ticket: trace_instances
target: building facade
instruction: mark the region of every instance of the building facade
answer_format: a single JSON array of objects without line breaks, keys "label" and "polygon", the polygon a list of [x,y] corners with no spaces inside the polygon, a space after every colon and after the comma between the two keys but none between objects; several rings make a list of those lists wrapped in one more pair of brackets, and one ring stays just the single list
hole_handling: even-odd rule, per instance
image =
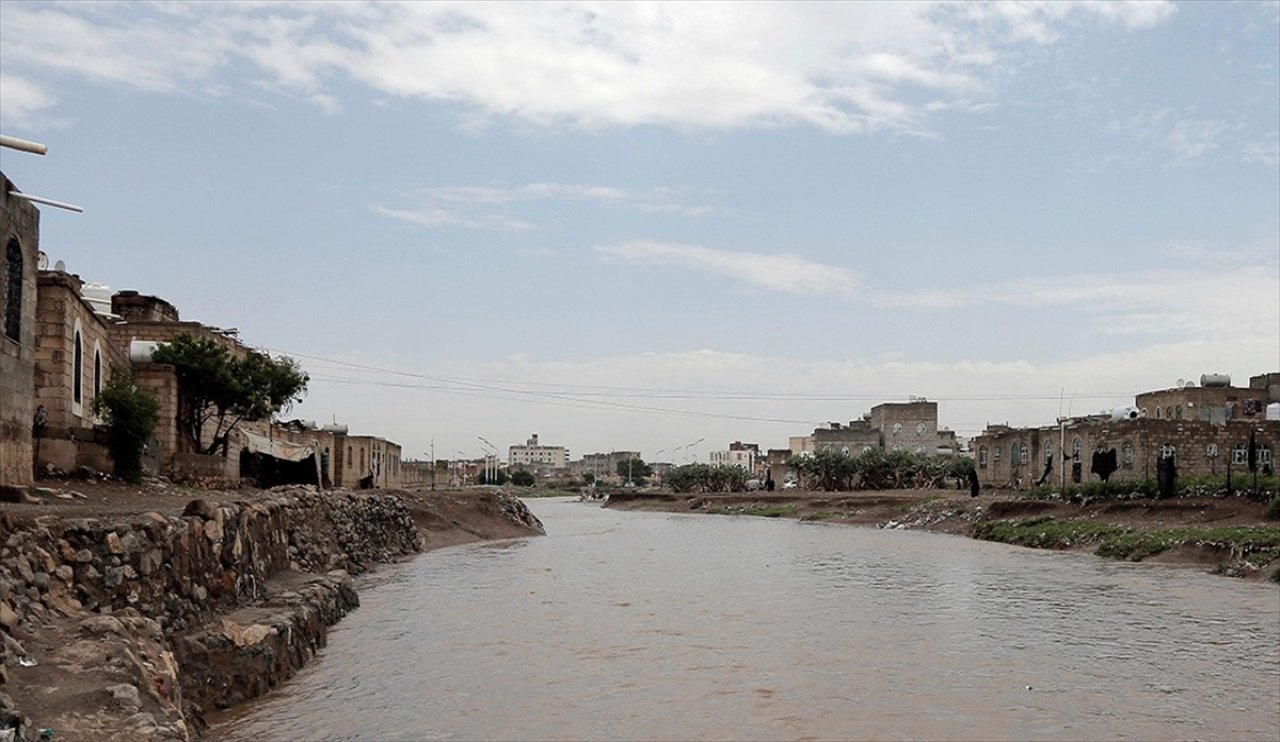
[{"label": "building facade", "polygon": [[0,282],[3,316],[0,320],[0,485],[27,485],[33,481],[33,423],[36,409],[34,387],[36,346],[35,341],[40,213],[29,201],[10,195],[19,188],[0,172],[0,245],[4,248],[3,269]]},{"label": "building facade", "polygon": [[527,441],[525,445],[513,445],[509,447],[509,455],[508,466],[513,467],[520,467],[537,471],[547,471],[559,469],[567,469],[569,450],[561,446],[549,446],[540,444],[538,434],[534,433]]}]

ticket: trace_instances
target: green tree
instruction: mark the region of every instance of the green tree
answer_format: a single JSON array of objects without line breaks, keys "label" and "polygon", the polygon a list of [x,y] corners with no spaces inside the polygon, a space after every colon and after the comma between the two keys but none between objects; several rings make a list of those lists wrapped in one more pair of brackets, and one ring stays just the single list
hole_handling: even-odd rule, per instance
[{"label": "green tree", "polygon": [[237,358],[223,345],[209,338],[199,338],[187,333],[180,333],[153,352],[152,360],[174,366],[179,383],[179,428],[199,453],[226,455],[229,436],[242,421],[264,420],[286,410],[305,395],[309,377],[293,359],[286,357],[274,358],[265,353],[251,350],[242,358]]},{"label": "green tree", "polygon": [[618,461],[616,465],[616,473],[626,481],[634,481],[639,484],[643,484],[646,477],[652,476],[653,472],[652,467],[639,458],[632,458],[630,459]]},{"label": "green tree", "polygon": [[532,487],[535,483],[535,479],[534,474],[526,470],[521,469],[511,472],[510,480],[513,485],[523,487]]},{"label": "green tree", "polygon": [[136,483],[142,479],[141,456],[147,441],[153,436],[159,417],[159,401],[153,393],[134,384],[131,369],[126,365],[113,365],[107,383],[93,400],[91,405],[94,413],[104,419],[108,430],[108,450],[112,456],[114,473],[119,478]]}]

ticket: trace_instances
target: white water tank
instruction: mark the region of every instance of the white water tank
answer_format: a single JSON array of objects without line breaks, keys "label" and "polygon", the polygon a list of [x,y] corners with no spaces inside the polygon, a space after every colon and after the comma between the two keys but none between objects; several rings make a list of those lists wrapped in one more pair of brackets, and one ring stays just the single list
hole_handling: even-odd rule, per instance
[{"label": "white water tank", "polygon": [[1280,402],[1274,402],[1267,405],[1265,412],[1265,419],[1268,421],[1280,421]]},{"label": "white water tank", "polygon": [[81,296],[92,308],[95,314],[106,315],[111,315],[111,288],[107,285],[96,283],[84,283],[81,288]]},{"label": "white water tank", "polygon": [[326,425],[321,429],[325,432],[346,435],[348,432],[348,426],[345,424],[332,424]]},{"label": "white water tank", "polygon": [[162,343],[155,341],[131,340],[129,348],[129,361],[136,363],[148,363],[152,362],[152,356],[155,350],[160,347]]},{"label": "white water tank", "polygon": [[1111,413],[1111,420],[1114,421],[1139,419],[1140,415],[1140,409],[1134,406],[1127,406],[1114,408]]},{"label": "white water tank", "polygon": [[1203,387],[1229,387],[1231,383],[1231,378],[1229,374],[1202,374],[1200,378],[1200,385]]}]

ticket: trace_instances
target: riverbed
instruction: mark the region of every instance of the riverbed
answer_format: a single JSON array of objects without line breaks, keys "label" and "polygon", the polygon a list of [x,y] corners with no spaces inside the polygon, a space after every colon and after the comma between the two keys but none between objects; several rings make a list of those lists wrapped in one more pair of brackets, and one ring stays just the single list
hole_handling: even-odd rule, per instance
[{"label": "riverbed", "polygon": [[1280,739],[1280,588],[1167,567],[1104,561],[1086,554],[1037,551],[943,535],[758,518],[613,511],[569,500],[530,500],[548,536],[447,548],[380,571],[361,586],[361,607],[336,626],[320,656],[282,688],[219,719],[210,736],[229,740],[881,739]]}]

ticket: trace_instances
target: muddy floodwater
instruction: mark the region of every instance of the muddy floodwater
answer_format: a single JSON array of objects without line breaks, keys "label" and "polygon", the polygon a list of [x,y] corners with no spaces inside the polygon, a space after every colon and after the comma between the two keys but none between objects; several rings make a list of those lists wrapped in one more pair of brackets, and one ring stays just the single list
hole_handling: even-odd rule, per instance
[{"label": "muddy floodwater", "polygon": [[361,607],[340,623],[317,659],[283,687],[219,720],[210,738],[235,740],[924,739],[1280,739],[1280,587],[1207,575],[1194,570],[1107,561],[1085,554],[1036,551],[942,535],[755,518],[612,511],[579,502],[531,500],[528,505],[546,523],[547,537],[445,549],[381,571],[361,587]]}]

